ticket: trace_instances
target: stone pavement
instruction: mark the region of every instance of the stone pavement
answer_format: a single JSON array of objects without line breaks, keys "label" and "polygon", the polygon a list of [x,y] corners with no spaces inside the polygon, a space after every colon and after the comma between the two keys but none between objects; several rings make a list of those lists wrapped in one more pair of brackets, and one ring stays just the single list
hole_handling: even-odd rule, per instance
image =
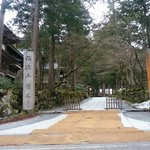
[{"label": "stone pavement", "polygon": [[106,106],[106,98],[104,97],[95,97],[93,98],[89,98],[85,100],[81,103],[81,107],[82,111],[87,111],[91,110],[95,111],[100,110],[105,110]]},{"label": "stone pavement", "polygon": [[[125,111],[113,110],[105,110],[106,102],[106,97],[99,97],[97,98],[91,98],[84,100],[81,104],[82,111],[70,112],[65,112],[58,115],[57,116],[53,114],[49,114],[50,119],[46,117],[47,119],[38,121],[34,118],[35,123],[28,122],[28,120],[24,121],[21,126],[18,127],[11,123],[4,125],[0,125],[0,145],[11,145],[34,144],[70,144],[75,143],[77,144],[86,142],[90,143],[111,142],[144,141],[150,141],[150,135],[148,131],[150,131],[150,122],[144,121],[139,120],[128,117],[124,115]],[[63,112],[62,108],[55,111]],[[123,107],[130,108],[125,103]],[[16,122],[17,125],[21,122]],[[7,125],[7,128],[3,127]]]}]

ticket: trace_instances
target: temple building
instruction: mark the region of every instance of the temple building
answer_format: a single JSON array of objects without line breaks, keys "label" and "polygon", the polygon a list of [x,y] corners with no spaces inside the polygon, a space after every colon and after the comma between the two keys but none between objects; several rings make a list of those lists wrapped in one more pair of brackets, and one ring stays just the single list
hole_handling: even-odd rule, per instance
[{"label": "temple building", "polygon": [[16,44],[21,42],[21,39],[14,34],[5,24],[4,26],[3,40],[2,51],[2,70],[0,74],[0,76],[4,76],[9,78],[13,80],[14,80],[18,70],[23,66],[23,54],[18,51],[16,47]]}]

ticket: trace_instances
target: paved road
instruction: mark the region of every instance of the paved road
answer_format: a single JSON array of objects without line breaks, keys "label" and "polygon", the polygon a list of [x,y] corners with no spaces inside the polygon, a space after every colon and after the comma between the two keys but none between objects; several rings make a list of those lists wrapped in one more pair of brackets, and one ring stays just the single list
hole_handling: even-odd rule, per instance
[{"label": "paved road", "polygon": [[31,146],[26,145],[24,146],[10,146],[0,147],[0,150],[121,150],[119,149],[124,150],[150,150],[150,142],[135,142],[133,143],[121,143],[105,144],[86,144],[70,145],[47,145]]},{"label": "paved road", "polygon": [[[58,108],[60,109],[55,109],[54,112],[62,112],[58,114],[46,114],[40,115],[34,118],[32,118],[25,120],[12,123],[9,123],[4,125],[0,125],[0,135],[6,135],[23,134],[27,134],[31,133],[34,129],[42,129],[47,128],[57,122],[61,120],[59,119],[63,119],[64,116],[62,116],[64,111],[63,108]],[[134,127],[140,130],[150,130],[150,113],[148,112],[126,112],[126,109],[131,109],[129,110],[134,109],[125,103],[123,103],[123,110],[120,111],[120,114],[122,122],[126,127]],[[94,110],[107,110],[105,109],[106,103],[106,98],[104,97],[96,97],[94,98],[90,98],[86,99],[81,103],[81,107],[83,111]]]},{"label": "paved road", "polygon": [[58,117],[60,115],[61,115],[61,113],[59,114],[41,114],[41,115],[31,118],[19,121],[7,123],[8,124],[1,124],[0,127],[0,131],[8,129],[22,126],[31,124],[35,123],[40,122],[51,119]]},{"label": "paved road", "polygon": [[81,105],[81,109],[84,111],[87,110],[85,111],[94,110],[94,111],[101,110],[107,110],[105,109],[106,107],[106,97],[95,97],[93,98],[89,98],[83,101],[82,101]]},{"label": "paved road", "polygon": [[[46,120],[30,124],[21,126],[8,129],[2,130],[0,131],[0,135],[19,135],[30,134],[33,130],[38,129],[46,129],[55,124],[63,119],[67,117],[67,115],[65,114],[61,114],[63,115],[60,115],[56,117]],[[17,125],[17,122],[16,123]]]},{"label": "paved road", "polygon": [[[76,145],[42,145],[36,146],[30,145],[14,146],[10,146],[0,147],[0,150],[42,150],[89,150],[87,149],[96,150],[138,150],[150,150],[150,142],[139,142],[135,143],[122,143],[104,144],[93,144],[83,143]],[[105,98],[91,98],[82,102],[81,106],[83,110],[106,110],[104,109],[105,105]],[[35,118],[33,118],[30,120],[23,120],[25,121],[21,122],[20,123],[21,126],[26,124],[27,125],[31,125],[36,122],[36,123],[40,122],[39,123],[45,120],[46,121],[56,118],[62,115],[64,113],[59,113],[61,114],[54,114],[42,115]],[[121,110],[120,113],[122,112],[127,116],[124,116],[125,119],[131,123],[132,120],[136,125],[139,125],[139,121],[138,124],[136,120],[136,121],[127,117],[135,118],[134,117],[137,119],[138,116],[139,120],[141,118],[145,118],[146,121],[148,120],[146,118],[149,118],[150,113],[146,112],[125,112],[125,110]],[[17,124],[12,124],[4,127],[4,125],[0,126],[0,132],[9,128],[18,126],[18,122],[15,123]],[[124,103],[123,102],[123,107],[126,109],[132,109],[127,105]],[[150,124],[148,121],[148,126],[150,126]],[[145,128],[144,124],[143,123],[143,128]]]},{"label": "paved road", "polygon": [[139,120],[150,122],[150,112],[124,112],[123,114],[127,117],[128,117]]}]

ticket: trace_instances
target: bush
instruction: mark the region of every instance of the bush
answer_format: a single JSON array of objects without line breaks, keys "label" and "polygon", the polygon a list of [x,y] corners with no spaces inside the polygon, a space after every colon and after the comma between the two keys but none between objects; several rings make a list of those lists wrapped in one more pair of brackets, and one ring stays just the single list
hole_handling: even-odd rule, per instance
[{"label": "bush", "polygon": [[23,101],[22,103],[23,100],[22,97],[23,97],[23,93],[22,89],[13,89],[12,92],[13,94],[11,98],[12,98],[12,100],[11,104],[13,108],[13,109],[18,110],[19,114],[22,110]]},{"label": "bush", "polygon": [[42,109],[46,110],[49,109],[53,107],[53,102],[51,94],[52,93],[47,90],[45,88],[44,90],[36,91],[36,109],[39,110],[44,110]]},{"label": "bush", "polygon": [[[13,114],[16,113],[18,113],[22,111],[22,101],[23,85],[21,81],[14,81],[14,82],[5,77],[0,77],[0,89],[6,90],[7,91],[3,94],[4,93],[0,93],[0,102],[1,100],[4,95],[8,95],[8,91],[12,91],[12,92],[11,96],[9,100],[10,100],[10,104],[12,108],[13,112]],[[6,109],[2,109],[1,107],[1,111],[3,111]],[[13,110],[18,110],[16,111]]]},{"label": "bush", "polygon": [[13,83],[14,87],[13,85],[13,89],[18,89],[23,90],[23,81],[19,81],[21,80],[17,81],[15,80]]},{"label": "bush", "polygon": [[12,89],[14,86],[12,81],[5,77],[0,77],[0,89],[4,89],[9,90],[7,89]]},{"label": "bush", "polygon": [[144,89],[140,90],[142,89],[124,89],[120,91],[117,91],[115,95],[119,96],[117,97],[121,97],[121,98],[134,103],[140,103],[144,101],[148,100],[148,91]]},{"label": "bush", "polygon": [[64,99],[67,98],[79,98],[81,100],[87,98],[85,93],[84,93],[77,91],[74,92],[72,91],[59,90],[54,92],[53,93],[49,91],[46,89],[38,91],[36,93],[36,109],[39,110],[47,110],[52,108],[53,107],[58,107],[64,105]]},{"label": "bush", "polygon": [[[64,99],[67,98],[78,98],[81,100],[87,98],[87,94],[80,91],[74,91],[60,90],[53,92],[50,91],[46,89],[42,89],[44,90],[36,90],[36,101],[35,99],[36,110],[46,110],[50,109],[54,107],[58,107],[64,105]],[[4,77],[1,77],[0,80],[0,89],[6,89],[6,93],[5,91],[6,94],[9,88],[12,92],[11,99],[10,103],[13,110],[11,111],[15,114],[16,113],[20,113],[22,110],[22,105],[23,89],[22,82],[20,81],[16,81],[12,82],[12,81]],[[4,95],[0,96],[3,97],[3,96]]]},{"label": "bush", "polygon": [[0,89],[4,89],[8,90],[9,89],[21,89],[22,91],[23,85],[22,81],[14,81],[14,82],[9,79],[5,77],[0,77]]}]

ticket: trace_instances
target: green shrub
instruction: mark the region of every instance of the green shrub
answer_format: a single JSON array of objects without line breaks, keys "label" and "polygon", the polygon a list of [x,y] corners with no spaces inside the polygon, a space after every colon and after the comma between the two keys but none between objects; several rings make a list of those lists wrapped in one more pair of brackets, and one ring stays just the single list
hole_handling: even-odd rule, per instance
[{"label": "green shrub", "polygon": [[14,82],[9,79],[5,77],[0,77],[0,89],[7,89],[5,90],[12,89],[22,89],[23,88],[23,84],[22,81],[14,81]]},{"label": "green shrub", "polygon": [[44,110],[42,109],[46,110],[49,109],[53,107],[53,102],[51,94],[51,92],[50,92],[46,89],[42,90],[36,91],[36,109],[39,110]]},{"label": "green shrub", "polygon": [[14,86],[12,81],[5,77],[0,77],[0,89],[8,89],[6,90],[11,89],[14,87]]},{"label": "green shrub", "polygon": [[13,87],[14,89],[18,89],[23,90],[23,82],[19,80],[20,81],[16,81],[16,79],[13,83],[14,86]]},{"label": "green shrub", "polygon": [[22,107],[23,103],[22,101],[23,101],[22,97],[23,99],[23,93],[22,89],[13,89],[12,92],[13,93],[12,98],[11,104],[13,108],[13,109],[17,109],[19,113],[22,111]]},{"label": "green shrub", "polygon": [[144,89],[140,90],[142,89],[124,89],[120,91],[118,91],[114,94],[119,97],[121,97],[121,98],[134,103],[140,103],[144,101],[148,100],[148,91]]},{"label": "green shrub", "polygon": [[36,94],[36,110],[47,110],[53,108],[51,107],[56,107],[64,105],[64,99],[71,98],[79,98],[81,100],[87,98],[87,95],[84,93],[77,91],[74,92],[72,91],[59,90],[54,92],[53,93],[46,89],[42,89],[44,90],[37,91]]},{"label": "green shrub", "polygon": [[85,86],[81,84],[77,84],[76,86],[76,90],[79,91],[84,92],[85,90]]},{"label": "green shrub", "polygon": [[[23,94],[22,96],[23,90],[22,86],[23,88],[23,86],[21,81],[14,81],[14,82],[5,77],[0,77],[0,89],[3,89],[7,91],[4,93],[4,95],[0,96],[0,98],[1,98],[5,95],[9,93],[7,93],[10,89],[12,92],[11,99],[10,103],[12,108],[13,109],[18,111],[12,111],[14,112],[18,112],[18,113],[22,111],[22,100]],[[2,113],[4,110],[5,109],[1,109]]]}]

